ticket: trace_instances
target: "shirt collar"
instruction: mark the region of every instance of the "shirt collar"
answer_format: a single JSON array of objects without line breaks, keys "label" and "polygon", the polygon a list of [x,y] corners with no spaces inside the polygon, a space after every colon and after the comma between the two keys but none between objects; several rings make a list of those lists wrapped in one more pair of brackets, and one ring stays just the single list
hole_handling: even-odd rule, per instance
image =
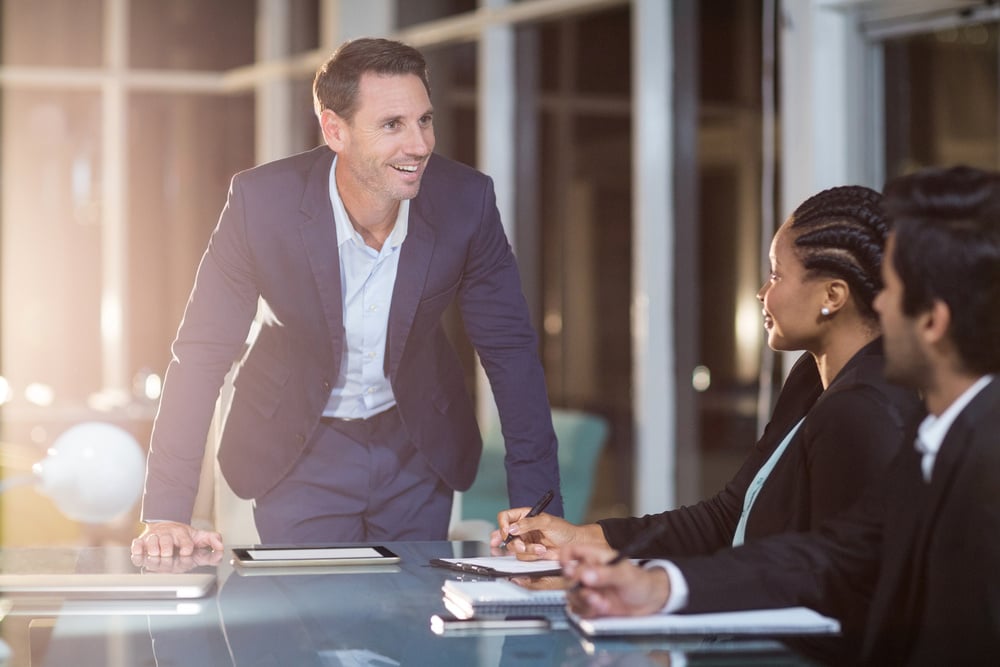
[{"label": "shirt collar", "polygon": [[992,374],[981,377],[964,392],[944,411],[938,416],[928,414],[919,426],[916,447],[921,453],[936,453],[940,448],[955,419],[974,398],[983,389],[995,378]]},{"label": "shirt collar", "polygon": [[[339,193],[335,176],[339,156],[335,154],[329,177],[329,193],[335,220],[339,248],[350,238],[356,239],[357,243],[365,245],[361,235],[354,229]],[[405,239],[408,231],[408,217],[410,200],[401,200],[394,226],[385,244],[389,249],[394,249],[401,245]]]}]

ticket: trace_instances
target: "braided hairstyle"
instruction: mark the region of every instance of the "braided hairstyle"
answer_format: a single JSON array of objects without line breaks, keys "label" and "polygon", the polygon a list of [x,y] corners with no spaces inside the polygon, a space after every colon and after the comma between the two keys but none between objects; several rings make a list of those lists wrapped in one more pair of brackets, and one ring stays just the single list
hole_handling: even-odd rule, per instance
[{"label": "braided hairstyle", "polygon": [[881,207],[882,196],[878,192],[862,186],[841,186],[822,191],[807,199],[792,214],[790,227],[795,233],[793,243],[795,253],[810,276],[842,279],[848,284],[862,316],[873,321],[878,321],[873,306],[874,298],[882,288],[881,265],[887,237],[890,227]]}]

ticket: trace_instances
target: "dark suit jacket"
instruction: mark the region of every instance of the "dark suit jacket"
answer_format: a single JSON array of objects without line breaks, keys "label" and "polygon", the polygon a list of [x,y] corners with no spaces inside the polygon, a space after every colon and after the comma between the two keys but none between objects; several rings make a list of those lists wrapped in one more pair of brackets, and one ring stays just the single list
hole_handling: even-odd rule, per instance
[{"label": "dark suit jacket", "polygon": [[[208,427],[224,376],[242,353],[219,450],[221,469],[233,490],[245,499],[259,496],[274,486],[296,463],[315,429],[339,372],[345,338],[337,238],[327,183],[334,153],[323,146],[240,173],[233,178],[227,202],[204,256],[175,343],[151,440],[143,512],[144,518],[190,521]],[[408,436],[448,486],[461,491],[472,485],[481,451],[481,439],[460,363],[441,326],[442,312],[456,301],[468,334],[489,377],[499,411],[507,447],[508,488],[512,505],[531,505],[549,488],[559,489],[556,444],[535,335],[521,288],[516,263],[502,227],[491,179],[470,168],[436,155],[429,160],[418,196],[411,201],[408,234],[401,250],[388,324],[386,368]],[[259,333],[244,354],[248,333],[261,296],[268,310]],[[562,514],[558,493],[549,510]]]},{"label": "dark suit jacket", "polygon": [[807,531],[856,501],[867,482],[880,476],[903,444],[905,426],[921,409],[917,394],[887,383],[883,375],[884,358],[880,338],[858,351],[833,380],[824,393],[813,356],[807,352],[796,362],[781,390],[768,426],[733,479],[714,497],[691,506],[639,518],[610,519],[599,521],[611,546],[619,548],[629,543],[635,535],[666,523],[662,536],[637,556],[662,557],[703,555],[731,545],[747,490],[754,477],[794,425],[805,416],[803,424],[768,477],[753,506],[746,530],[746,542],[785,531]]},{"label": "dark suit jacket", "polygon": [[[922,480],[919,454],[910,446],[904,447],[884,477],[868,488],[859,503],[812,533],[778,536],[710,557],[677,561],[690,587],[689,612],[802,604],[848,616],[864,612],[863,663],[874,665],[996,665],[1000,659],[1000,391],[1000,382],[994,380],[959,414],[942,444],[929,485]],[[852,589],[871,592],[871,607],[860,610],[844,608],[858,597],[843,595]]]}]

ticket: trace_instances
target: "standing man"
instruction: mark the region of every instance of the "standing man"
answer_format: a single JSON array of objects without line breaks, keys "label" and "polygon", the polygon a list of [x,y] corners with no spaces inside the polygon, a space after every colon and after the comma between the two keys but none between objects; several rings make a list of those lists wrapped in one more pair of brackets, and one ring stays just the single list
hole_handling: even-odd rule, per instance
[{"label": "standing man", "polygon": [[[1000,174],[961,167],[920,172],[888,184],[886,194],[888,213],[895,221],[883,264],[884,288],[874,303],[884,329],[887,378],[922,391],[929,414],[915,431],[914,446],[903,449],[888,473],[855,506],[812,533],[772,537],[709,557],[664,562],[645,570],[630,565],[602,566],[608,555],[572,546],[564,555],[566,569],[586,586],[571,603],[585,615],[656,613],[665,610],[703,611],[806,605],[835,615],[860,632],[861,663],[872,665],[996,665],[1000,655],[1000,381]],[[863,609],[851,608],[840,594],[853,589],[870,594],[871,603]]]},{"label": "standing man", "polygon": [[[434,154],[433,112],[424,57],[414,48],[382,38],[347,41],[318,71],[314,81],[314,103],[326,145],[235,175],[227,201],[203,258],[176,339],[151,440],[142,515],[147,527],[132,543],[132,553],[167,556],[197,547],[221,548],[221,535],[189,526],[209,424],[224,377],[238,359],[232,402],[225,422],[218,457],[224,477],[239,496],[254,499],[254,519],[263,543],[303,543],[446,538],[454,490],[466,490],[474,480],[482,443],[461,366],[441,326],[445,307],[457,301],[466,329],[491,382],[506,440],[508,488],[512,505],[532,504],[550,488],[557,492],[552,508],[561,514],[556,443],[536,341],[513,256],[496,207],[492,180],[474,170]],[[245,345],[260,302],[260,331]]]}]

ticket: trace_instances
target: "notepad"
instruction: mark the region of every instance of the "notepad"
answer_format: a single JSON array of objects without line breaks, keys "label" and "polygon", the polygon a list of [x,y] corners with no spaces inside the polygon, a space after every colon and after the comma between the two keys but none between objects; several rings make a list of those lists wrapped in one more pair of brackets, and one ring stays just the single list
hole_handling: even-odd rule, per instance
[{"label": "notepad", "polygon": [[694,614],[659,614],[629,617],[582,618],[568,611],[569,620],[587,636],[660,635],[768,635],[772,636],[837,634],[841,631],[839,621],[804,607],[789,607],[776,609]]},{"label": "notepad", "polygon": [[482,615],[524,613],[549,608],[561,609],[565,604],[565,590],[529,590],[507,580],[477,581],[447,580],[442,587],[446,606],[458,617],[465,618]]},{"label": "notepad", "polygon": [[494,577],[525,575],[536,576],[561,574],[561,568],[557,562],[540,560],[536,561],[522,561],[513,556],[502,556],[500,557],[445,558],[432,559],[430,563],[435,566],[444,567],[458,571]]}]

